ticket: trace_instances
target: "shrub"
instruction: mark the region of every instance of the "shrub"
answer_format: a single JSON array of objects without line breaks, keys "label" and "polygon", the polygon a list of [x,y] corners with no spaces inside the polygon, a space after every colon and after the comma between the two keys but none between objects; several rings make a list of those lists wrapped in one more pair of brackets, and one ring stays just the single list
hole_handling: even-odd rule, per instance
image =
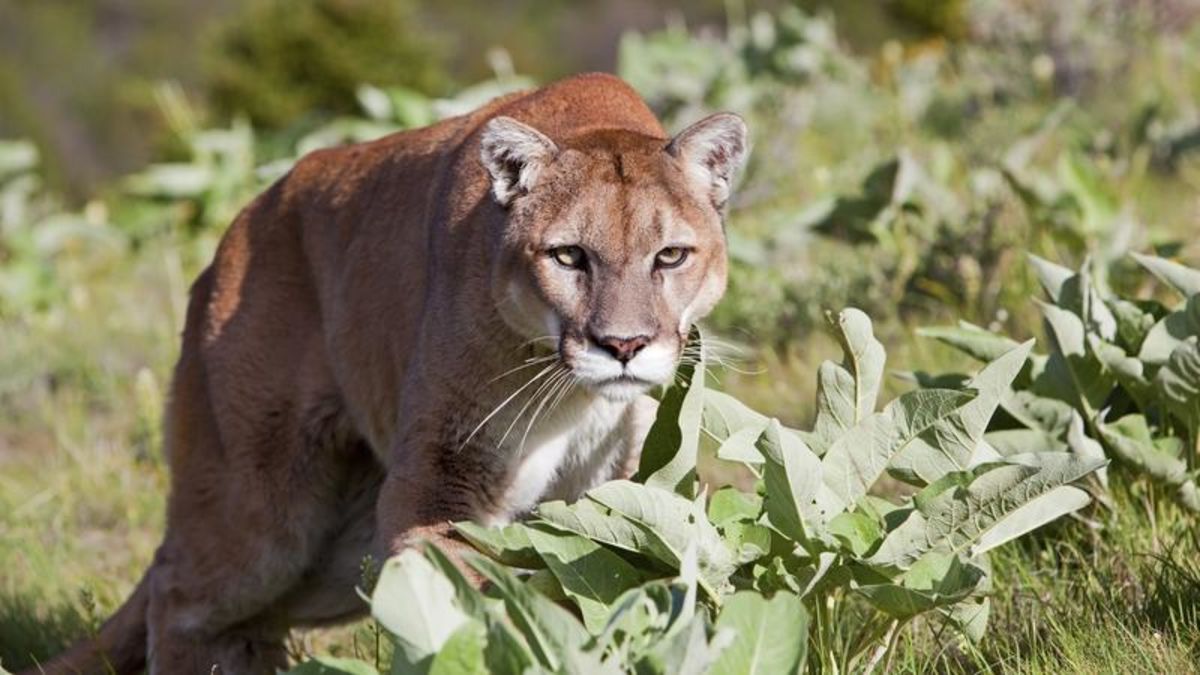
[{"label": "shrub", "polygon": [[[407,551],[385,565],[372,594],[372,612],[397,643],[392,672],[665,672],[764,673],[871,668],[889,656],[901,629],[918,617],[938,617],[970,639],[982,637],[988,620],[989,550],[1089,503],[1089,494],[1073,484],[1106,465],[1104,458],[1067,451],[992,456],[982,438],[989,420],[1028,356],[1031,344],[1016,345],[990,362],[962,390],[924,389],[908,392],[875,412],[886,357],[864,313],[846,309],[832,323],[845,354],[842,364],[827,362],[820,368],[816,424],[810,432],[791,429],[706,386],[705,358],[681,366],[682,384],[666,391],[633,480],[615,480],[594,489],[576,503],[544,502],[530,520],[492,529],[461,522],[456,528],[482,555],[467,556],[467,563],[490,583],[485,592],[476,591],[437,547]],[[696,478],[696,461],[705,443],[714,444],[716,457],[743,465],[756,478],[753,492],[727,486],[708,494]],[[888,468],[921,477],[925,487],[908,497],[886,499],[870,492]]]},{"label": "shrub", "polygon": [[358,109],[354,91],[361,84],[407,87],[425,93],[441,93],[447,83],[436,42],[424,31],[414,26],[415,16],[408,1],[373,2],[366,0],[254,0],[245,11],[226,22],[213,36],[212,45],[207,51],[207,90],[214,108],[228,117],[245,113],[256,126],[279,129],[313,114],[353,113]]},{"label": "shrub", "polygon": [[[1133,259],[1182,299],[1170,307],[1156,301],[1117,296],[1094,279],[1087,265],[1077,272],[1036,257],[1030,257],[1048,301],[1036,301],[1044,318],[1049,354],[1032,354],[1011,389],[1003,393],[1002,411],[983,438],[997,457],[1038,448],[1058,452],[1068,448],[1099,457],[1106,453],[1122,464],[1171,488],[1185,507],[1200,512],[1200,494],[1196,482],[1200,460],[1200,272],[1159,257],[1135,254]],[[1005,337],[962,322],[959,326],[925,329],[924,333],[981,360],[987,360],[1016,343]]]}]

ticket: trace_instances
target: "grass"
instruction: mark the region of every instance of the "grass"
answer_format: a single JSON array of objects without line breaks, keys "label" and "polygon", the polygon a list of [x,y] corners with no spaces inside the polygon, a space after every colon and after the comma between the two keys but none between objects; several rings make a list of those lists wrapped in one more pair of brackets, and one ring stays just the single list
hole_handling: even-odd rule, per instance
[{"label": "grass", "polygon": [[1097,506],[1089,513],[1051,525],[1033,536],[1002,548],[992,557],[995,580],[988,637],[979,645],[956,644],[947,648],[932,636],[940,627],[923,626],[906,637],[896,663],[899,672],[1100,673],[1200,673],[1200,533],[1195,528],[1195,518],[1176,506],[1168,495],[1156,495],[1141,486],[1118,482],[1113,487],[1113,509]]}]

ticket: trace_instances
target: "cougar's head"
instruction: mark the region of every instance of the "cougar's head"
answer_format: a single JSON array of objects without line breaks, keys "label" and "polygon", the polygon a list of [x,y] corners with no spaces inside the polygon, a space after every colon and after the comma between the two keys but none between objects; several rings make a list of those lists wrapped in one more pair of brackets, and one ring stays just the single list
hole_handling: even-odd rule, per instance
[{"label": "cougar's head", "polygon": [[726,250],[722,213],[733,179],[747,152],[746,126],[736,114],[719,114],[703,119],[669,141],[625,131],[593,132],[557,143],[532,127],[504,116],[489,121],[481,137],[481,156],[492,182],[492,195],[507,212],[500,257],[494,270],[493,291],[501,317],[524,338],[556,344],[560,361],[586,387],[610,399],[631,399],[654,385],[670,382],[693,322],[707,314],[723,294],[726,283]]}]

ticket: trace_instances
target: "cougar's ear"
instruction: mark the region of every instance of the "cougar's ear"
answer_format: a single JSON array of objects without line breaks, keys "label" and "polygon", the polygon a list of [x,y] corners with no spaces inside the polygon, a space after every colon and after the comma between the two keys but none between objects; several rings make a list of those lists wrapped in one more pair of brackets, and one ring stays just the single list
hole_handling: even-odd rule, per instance
[{"label": "cougar's ear", "polygon": [[734,176],[744,162],[748,149],[748,134],[746,125],[740,116],[730,113],[719,113],[710,116],[688,127],[673,138],[667,147],[668,152],[682,162],[683,168],[694,188],[709,198],[715,208],[721,209],[729,198]]},{"label": "cougar's ear", "polygon": [[558,151],[557,146],[546,136],[532,127],[508,117],[501,116],[488,121],[482,133],[480,151],[481,161],[492,179],[492,191],[497,202],[506,207],[519,195],[529,192],[537,182],[539,174],[553,159]]}]

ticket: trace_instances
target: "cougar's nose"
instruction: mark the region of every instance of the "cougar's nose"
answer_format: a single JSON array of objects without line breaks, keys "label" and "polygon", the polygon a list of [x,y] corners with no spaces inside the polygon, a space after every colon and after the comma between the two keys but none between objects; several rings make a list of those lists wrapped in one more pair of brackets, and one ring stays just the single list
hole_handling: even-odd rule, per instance
[{"label": "cougar's nose", "polygon": [[593,340],[603,349],[622,363],[626,363],[635,357],[650,341],[648,336],[637,336],[627,338],[612,336],[597,337],[593,335]]}]

